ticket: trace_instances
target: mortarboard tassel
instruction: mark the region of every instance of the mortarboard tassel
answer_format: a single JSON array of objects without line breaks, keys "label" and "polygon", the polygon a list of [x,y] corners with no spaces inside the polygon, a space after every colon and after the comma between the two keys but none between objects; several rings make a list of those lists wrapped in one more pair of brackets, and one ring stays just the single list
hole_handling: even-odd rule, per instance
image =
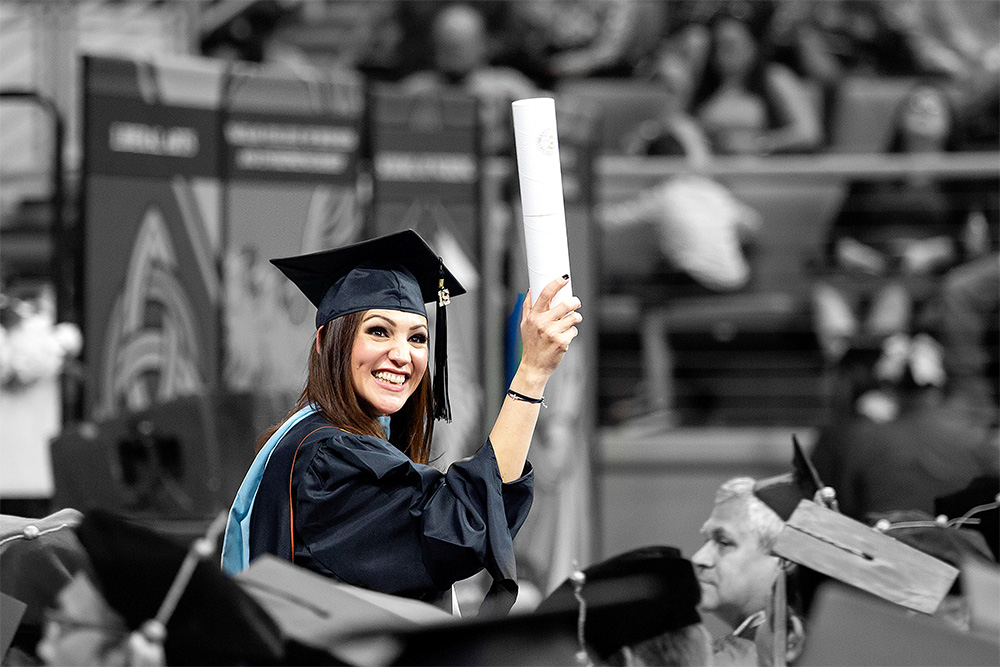
[{"label": "mortarboard tassel", "polygon": [[434,404],[434,418],[452,422],[448,388],[447,337],[447,325],[446,306],[450,304],[450,292],[444,285],[444,265],[439,256],[439,280],[436,316],[435,348],[434,352],[435,362],[435,375],[433,380]]}]

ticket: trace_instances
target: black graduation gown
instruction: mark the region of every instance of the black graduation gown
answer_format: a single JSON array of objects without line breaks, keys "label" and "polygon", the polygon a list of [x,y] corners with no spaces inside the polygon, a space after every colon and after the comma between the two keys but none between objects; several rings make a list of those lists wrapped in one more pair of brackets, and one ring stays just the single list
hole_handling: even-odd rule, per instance
[{"label": "black graduation gown", "polygon": [[[250,528],[250,561],[264,553],[273,554],[332,578],[364,588],[429,601],[438,600],[454,582],[470,577],[485,567],[495,580],[482,611],[507,611],[517,592],[513,539],[526,518],[533,498],[533,473],[529,462],[519,480],[503,484],[489,439],[476,455],[453,464],[446,473],[412,461],[385,439],[352,434],[334,427],[316,412],[292,427],[276,446],[266,466],[252,509]],[[294,523],[294,558],[292,550]]]}]

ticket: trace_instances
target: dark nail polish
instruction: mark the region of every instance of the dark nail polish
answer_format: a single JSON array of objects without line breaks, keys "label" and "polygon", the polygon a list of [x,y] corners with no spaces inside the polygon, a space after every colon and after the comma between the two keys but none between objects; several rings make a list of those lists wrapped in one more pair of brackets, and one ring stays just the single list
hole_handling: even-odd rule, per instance
[{"label": "dark nail polish", "polygon": [[569,274],[563,274],[562,278],[565,280],[569,280]]}]

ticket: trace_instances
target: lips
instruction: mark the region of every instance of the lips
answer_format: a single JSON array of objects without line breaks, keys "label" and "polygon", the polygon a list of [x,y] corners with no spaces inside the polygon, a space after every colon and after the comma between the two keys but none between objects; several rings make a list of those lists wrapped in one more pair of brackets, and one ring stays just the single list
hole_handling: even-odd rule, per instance
[{"label": "lips", "polygon": [[394,389],[399,389],[403,387],[408,379],[408,375],[404,373],[400,373],[383,369],[372,372],[372,376],[382,385],[387,385],[387,388]]}]

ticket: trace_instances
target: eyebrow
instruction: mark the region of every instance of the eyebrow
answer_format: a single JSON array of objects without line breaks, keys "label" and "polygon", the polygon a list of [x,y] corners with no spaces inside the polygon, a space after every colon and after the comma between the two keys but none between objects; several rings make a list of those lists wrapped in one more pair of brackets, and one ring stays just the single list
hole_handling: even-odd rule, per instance
[{"label": "eyebrow", "polygon": [[[373,313],[364,318],[363,324],[367,323],[369,320],[377,318],[386,321],[393,327],[398,327],[397,322],[390,318],[378,313]],[[410,327],[409,331],[411,332],[421,330],[427,331],[428,327],[425,323],[417,323]]]}]

